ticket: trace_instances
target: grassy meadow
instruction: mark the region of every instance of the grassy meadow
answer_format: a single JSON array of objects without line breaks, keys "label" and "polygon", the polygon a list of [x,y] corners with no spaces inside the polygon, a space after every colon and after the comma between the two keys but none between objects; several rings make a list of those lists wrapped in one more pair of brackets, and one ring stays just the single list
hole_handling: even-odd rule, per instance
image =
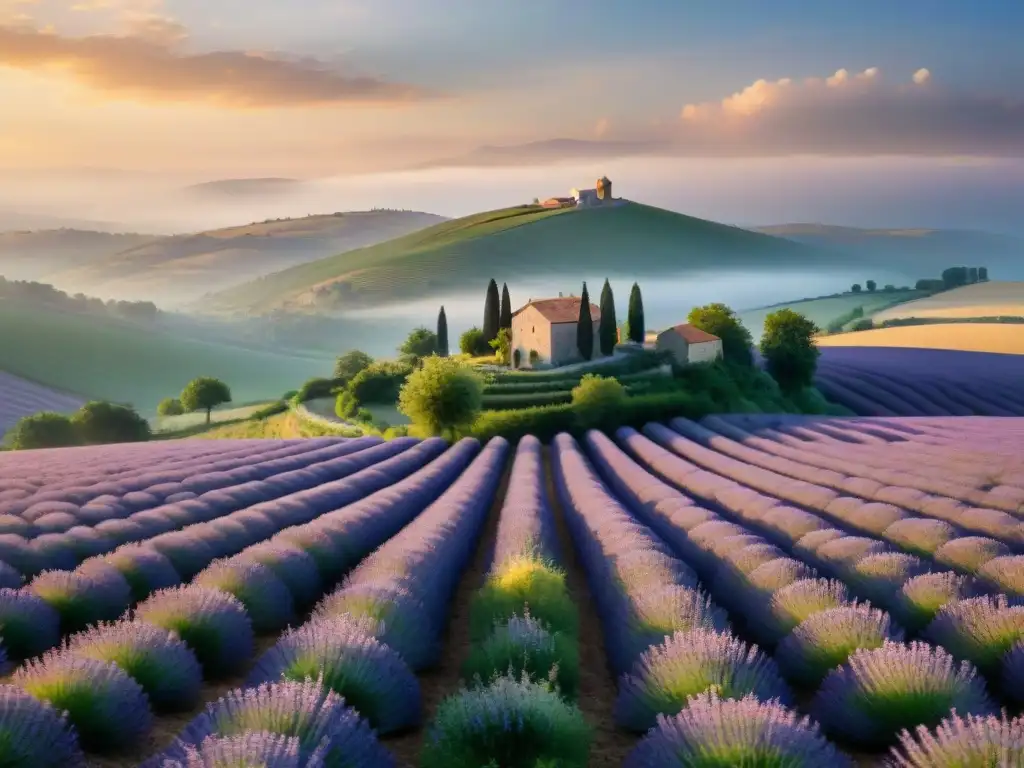
[{"label": "grassy meadow", "polygon": [[881,312],[874,316],[875,322],[903,318],[966,318],[1010,316],[1024,316],[1024,282],[1002,282],[994,281],[973,284],[901,304]]},{"label": "grassy meadow", "polygon": [[292,439],[318,437],[336,437],[359,436],[357,432],[350,434],[340,430],[332,429],[303,418],[292,410],[263,419],[253,419],[206,429],[201,429],[184,436],[190,439]]},{"label": "grassy meadow", "polygon": [[512,272],[502,277],[508,281],[601,270],[611,274],[626,269],[637,276],[676,273],[686,270],[763,267],[766,262],[780,267],[820,265],[829,257],[807,246],[641,204],[627,203],[616,207],[588,209],[548,209],[526,206],[477,214],[449,221],[394,240],[298,266],[210,296],[205,308],[229,311],[263,311],[280,307],[366,308],[407,299],[449,294],[479,287],[492,277],[495,263],[505,263]]},{"label": "grassy meadow", "polygon": [[7,301],[0,303],[0,357],[7,372],[81,396],[133,404],[143,415],[154,416],[157,403],[164,397],[176,396],[193,377],[211,376],[223,379],[231,388],[234,402],[249,403],[275,398],[309,378],[330,374],[333,359],[278,354],[182,337],[111,318],[55,312],[44,307]]},{"label": "grassy meadow", "polygon": [[944,323],[937,324],[881,328],[821,337],[817,339],[818,346],[829,347],[853,346],[919,348],[1012,354],[1024,354],[1024,326],[1013,324],[983,323]]},{"label": "grassy meadow", "polygon": [[[195,412],[172,416],[158,416],[151,420],[151,424],[156,432],[178,432],[192,429],[206,424],[206,412]],[[215,409],[211,414],[211,423],[216,424],[241,421],[251,418],[254,414],[267,406],[270,402],[261,402],[237,407],[230,407]]]},{"label": "grassy meadow", "polygon": [[805,316],[823,330],[832,322],[861,307],[866,318],[887,307],[915,300],[924,295],[922,291],[908,291],[847,293],[831,297],[799,300],[753,309],[738,313],[741,322],[750,331],[756,343],[762,334],[766,317],[773,312],[783,309],[790,309]]}]

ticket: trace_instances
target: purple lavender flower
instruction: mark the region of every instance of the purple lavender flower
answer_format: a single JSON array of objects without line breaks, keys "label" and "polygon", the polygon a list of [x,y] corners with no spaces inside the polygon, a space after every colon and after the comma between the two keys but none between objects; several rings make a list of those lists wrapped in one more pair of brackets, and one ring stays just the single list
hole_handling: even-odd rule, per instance
[{"label": "purple lavender flower", "polygon": [[203,668],[204,676],[210,678],[229,676],[244,668],[254,653],[254,636],[250,619],[239,599],[225,592],[190,585],[156,592],[135,610],[137,619],[174,632],[192,649]]},{"label": "purple lavender flower", "polygon": [[194,654],[178,636],[160,627],[137,621],[123,621],[114,624],[98,625],[71,637],[66,646],[67,653],[80,657],[115,663],[141,685],[154,708],[161,711],[182,711],[192,708],[198,702],[202,683],[202,670]]},{"label": "purple lavender flower", "polygon": [[934,556],[936,561],[964,573],[973,574],[978,572],[983,566],[994,558],[1010,555],[1010,549],[1005,544],[990,538],[975,536],[963,536],[954,539],[944,544],[936,550]]},{"label": "purple lavender flower", "polygon": [[652,647],[642,654],[631,671],[621,678],[615,708],[616,724],[641,733],[655,727],[658,715],[674,715],[685,707],[690,697],[713,691],[723,698],[743,698],[749,694],[761,700],[777,699],[788,706],[792,701],[792,695],[774,662],[755,646],[749,646],[727,633],[698,629],[687,632],[676,632],[663,643]]},{"label": "purple lavender flower", "polygon": [[308,605],[316,600],[323,592],[323,586],[315,559],[307,552],[294,545],[281,541],[274,542],[268,541],[245,550],[237,556],[238,560],[261,563],[272,570],[280,580],[284,582],[290,591],[296,604],[300,606]]},{"label": "purple lavender flower", "polygon": [[935,727],[954,710],[963,714],[987,715],[996,711],[983,684],[972,666],[966,662],[957,665],[952,656],[942,649],[918,642],[907,645],[887,642],[881,648],[855,651],[845,664],[828,674],[811,705],[812,714],[822,724],[827,733],[865,748],[876,748],[891,745],[902,730],[920,725],[928,728]]},{"label": "purple lavender flower", "polygon": [[248,768],[306,768],[300,760],[300,744],[298,738],[261,731],[229,736],[209,736],[197,747],[188,745],[184,758],[180,760],[164,760],[162,768],[237,768],[242,765]]},{"label": "purple lavender flower", "polygon": [[10,685],[1,685],[0,691],[0,761],[11,768],[85,768],[86,764],[75,730],[68,722],[66,716],[46,702],[41,701],[17,687]]},{"label": "purple lavender flower", "polygon": [[849,576],[857,562],[869,556],[883,553],[889,550],[883,542],[866,537],[852,536],[844,536],[825,543],[816,550],[815,555],[817,561],[827,570],[844,578]]},{"label": "purple lavender flower", "polygon": [[838,581],[817,578],[798,580],[776,591],[771,597],[765,610],[756,614],[756,623],[750,622],[751,630],[766,643],[776,643],[807,618],[821,611],[844,606],[849,603],[849,597],[845,585]]},{"label": "purple lavender flower", "polygon": [[903,641],[903,631],[892,624],[888,614],[871,608],[869,604],[851,604],[850,606],[825,610],[811,615],[790,632],[778,645],[775,656],[780,668],[788,679],[808,687],[817,686],[830,670],[844,663],[854,651],[881,647],[887,641]]},{"label": "purple lavender flower", "polygon": [[928,557],[933,555],[938,549],[957,536],[956,530],[947,522],[929,518],[908,518],[894,523],[885,530],[882,535],[888,541],[905,551],[922,556]]},{"label": "purple lavender flower", "polygon": [[1013,598],[1024,598],[1024,554],[1015,556],[999,556],[988,561],[978,572],[979,578],[989,585]]},{"label": "purple lavender flower", "polygon": [[325,532],[307,525],[302,525],[286,529],[272,539],[273,542],[282,542],[295,546],[309,554],[316,563],[322,580],[325,585],[333,584],[339,575],[339,569],[345,560],[335,540]]},{"label": "purple lavender flower", "polygon": [[156,550],[168,558],[183,580],[190,580],[216,558],[217,553],[206,540],[191,531],[183,530],[162,534],[153,538],[146,542],[147,546]]},{"label": "purple lavender flower", "polygon": [[1024,607],[1009,605],[1004,595],[971,598],[950,602],[939,609],[933,620],[924,631],[925,638],[942,646],[959,660],[969,661],[985,675],[991,675],[997,672],[1003,656],[1019,640],[1024,639]]},{"label": "purple lavender flower", "polygon": [[317,620],[284,634],[278,642],[259,659],[248,680],[249,685],[285,680],[299,681],[318,678],[323,685],[337,692],[383,735],[417,725],[421,716],[420,691],[416,677],[396,652],[364,632],[358,624],[343,618]]},{"label": "purple lavender flower", "polygon": [[896,598],[893,609],[901,624],[912,632],[918,632],[929,624],[940,609],[949,602],[972,597],[977,594],[973,581],[968,577],[949,572],[937,572],[914,577],[905,584]]},{"label": "purple lavender flower", "polygon": [[623,768],[673,768],[677,766],[791,766],[795,768],[853,768],[853,763],[820,735],[817,725],[775,702],[762,702],[751,696],[738,700],[723,700],[712,692],[691,699],[687,707],[673,717],[659,716],[657,725],[627,757]]},{"label": "purple lavender flower", "polygon": [[217,589],[233,595],[243,604],[252,622],[254,632],[265,633],[280,630],[292,620],[295,614],[294,601],[289,590],[270,568],[257,562],[224,560],[216,561],[192,581],[196,586]]},{"label": "purple lavender flower", "polygon": [[126,545],[105,556],[104,560],[119,570],[127,581],[131,589],[133,599],[136,603],[144,600],[155,591],[181,585],[181,578],[168,558],[157,551],[144,545]]},{"label": "purple lavender flower", "polygon": [[40,597],[24,589],[0,589],[0,639],[11,658],[19,660],[34,656],[57,645],[61,639],[60,622],[60,614]]},{"label": "purple lavender flower", "polygon": [[381,642],[394,649],[413,670],[423,669],[436,661],[439,651],[439,644],[434,634],[423,631],[430,623],[424,606],[409,590],[398,586],[371,582],[344,587],[326,598],[318,605],[314,613],[314,620],[346,617],[357,622]]},{"label": "purple lavender flower", "polygon": [[73,541],[64,534],[47,533],[38,536],[30,541],[28,546],[34,558],[37,570],[71,570],[78,564],[79,560]]},{"label": "purple lavender flower", "polygon": [[65,536],[74,552],[77,559],[81,560],[105,554],[116,548],[117,544],[114,539],[98,531],[94,528],[79,525],[67,531]]},{"label": "purple lavender flower", "polygon": [[81,630],[90,624],[119,617],[129,606],[131,601],[130,591],[126,582],[99,581],[86,574],[66,571],[45,571],[35,578],[26,589],[41,598],[57,611],[60,616],[62,634],[67,634]]},{"label": "purple lavender flower", "polygon": [[887,764],[890,768],[961,768],[989,766],[996,768],[1024,765],[1024,718],[1009,719],[1004,713],[1002,717],[990,716],[981,717],[969,715],[965,718],[955,715],[943,720],[933,733],[924,727],[917,727],[913,736],[908,730],[900,734],[900,747],[894,749]]},{"label": "purple lavender flower", "polygon": [[19,589],[23,584],[23,577],[18,571],[6,562],[0,561],[0,589]]},{"label": "purple lavender flower", "polygon": [[856,562],[849,575],[848,582],[854,592],[887,608],[896,603],[896,596],[907,581],[930,570],[929,565],[916,556],[905,553],[888,552],[868,556]]},{"label": "purple lavender flower", "polygon": [[55,651],[51,651],[40,658],[28,661],[11,678],[12,683],[34,697],[68,713],[82,743],[87,749],[102,751],[118,749],[138,743],[152,728],[152,715],[147,697],[141,686],[117,665]]},{"label": "purple lavender flower", "polygon": [[633,633],[632,644],[624,649],[630,662],[623,660],[623,668],[628,668],[636,657],[648,647],[660,642],[673,633],[701,628],[716,631],[726,631],[729,626],[725,612],[713,603],[707,595],[701,591],[678,585],[670,585],[657,589],[645,590],[633,602],[630,618]]},{"label": "purple lavender flower", "polygon": [[1019,703],[1024,702],[1024,639],[1016,642],[1003,658],[1000,677],[1001,687],[1005,696]]},{"label": "purple lavender flower", "polygon": [[394,759],[380,743],[368,723],[338,695],[315,681],[264,683],[256,688],[236,689],[209,706],[183,730],[176,741],[163,755],[163,759],[185,759],[189,748],[199,745],[209,736],[227,737],[256,732],[268,732],[299,739],[301,759],[308,760],[307,766],[320,765],[331,766],[342,765],[354,768],[394,768]]}]

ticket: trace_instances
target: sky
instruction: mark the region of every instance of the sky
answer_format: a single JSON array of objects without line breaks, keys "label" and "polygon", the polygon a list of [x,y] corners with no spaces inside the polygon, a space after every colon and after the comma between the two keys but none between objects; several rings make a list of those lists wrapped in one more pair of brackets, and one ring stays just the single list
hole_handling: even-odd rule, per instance
[{"label": "sky", "polygon": [[[18,175],[88,170],[195,180],[278,176],[305,179],[379,174],[412,168],[549,166],[562,160],[666,157],[742,184],[735,161],[747,159],[774,170],[775,188],[812,165],[818,179],[834,185],[859,157],[892,176],[891,157],[916,172],[915,183],[952,184],[964,165],[983,166],[990,194],[1016,190],[1024,148],[1024,3],[1007,0],[874,0],[846,1],[764,0],[520,0],[197,0],[0,0],[0,187]],[[653,190],[659,182],[650,174],[629,179],[638,191]],[[750,218],[757,211],[725,210],[726,219]],[[861,215],[871,201],[867,191],[856,204]]]}]

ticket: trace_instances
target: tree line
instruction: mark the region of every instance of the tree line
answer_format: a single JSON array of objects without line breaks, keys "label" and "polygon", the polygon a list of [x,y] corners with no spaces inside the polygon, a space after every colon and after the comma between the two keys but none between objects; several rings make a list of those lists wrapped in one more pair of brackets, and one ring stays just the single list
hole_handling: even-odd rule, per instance
[{"label": "tree line", "polygon": [[128,301],[104,300],[78,293],[73,296],[49,284],[32,281],[9,281],[0,275],[0,299],[19,299],[39,305],[67,311],[85,313],[145,322],[153,322],[158,318],[159,311],[154,303],[149,301]]}]

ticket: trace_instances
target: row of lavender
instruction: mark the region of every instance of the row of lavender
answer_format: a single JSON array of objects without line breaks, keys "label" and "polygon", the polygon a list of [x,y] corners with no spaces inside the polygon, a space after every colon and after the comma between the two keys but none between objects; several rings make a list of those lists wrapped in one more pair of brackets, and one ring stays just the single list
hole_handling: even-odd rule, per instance
[{"label": "row of lavender", "polygon": [[588,764],[590,729],[575,702],[579,680],[578,617],[558,562],[553,514],[547,499],[540,441],[528,436],[519,442],[500,514],[493,556],[486,580],[473,597],[470,613],[472,647],[461,672],[465,688],[443,700],[431,725],[420,763],[425,768],[463,766],[539,764],[583,768]]},{"label": "row of lavender", "polygon": [[[999,690],[1001,677],[1013,682],[1001,690],[1012,698],[1019,688],[1024,615],[1001,596],[975,597],[979,585],[967,577],[864,537],[852,537],[810,513],[699,467],[631,430],[621,430],[618,440],[646,466],[637,465],[605,436],[592,432],[587,441],[593,460],[630,509],[622,508],[595,476],[567,436],[558,437],[560,487],[578,542],[583,541],[584,558],[604,617],[613,668],[622,675],[617,713],[620,724],[640,729],[665,714],[632,759],[635,765],[676,765],[680,754],[707,754],[723,747],[721,737],[728,732],[734,748],[764,749],[767,732],[789,731],[788,745],[776,740],[773,749],[787,751],[798,764],[818,765],[837,759],[811,726],[785,709],[793,689],[817,690],[810,710],[830,735],[859,747],[886,747],[901,737],[904,751],[891,754],[894,765],[953,765],[959,750],[978,758],[1001,748],[995,742],[1009,735],[1017,739],[1015,758],[1020,758],[1021,724],[988,719],[995,708],[975,667]],[[726,634],[726,615],[695,588],[698,575],[732,620],[737,632],[775,650],[775,662]],[[678,434],[650,425],[646,432],[674,448]],[[903,728],[939,727],[938,735],[919,734],[916,741]],[[872,599],[908,626],[903,630],[887,612],[852,598]],[[699,507],[673,487],[677,485],[706,503]],[[933,644],[903,642],[917,632]]]},{"label": "row of lavender", "polygon": [[[39,753],[40,744],[16,743],[10,750],[27,749],[26,765],[77,765],[81,760],[78,744],[93,750],[123,749],[141,741],[151,727],[153,712],[188,710],[197,703],[202,679],[215,679],[244,670],[255,649],[254,633],[279,630],[350,567],[393,534],[450,485],[478,449],[473,440],[443,453],[444,441],[427,440],[337,482],[287,497],[289,503],[262,512],[278,533],[247,546],[240,540],[201,570],[191,585],[159,589],[161,581],[181,582],[172,562],[143,544],[116,558],[96,559],[64,577],[84,579],[78,592],[48,603],[28,589],[7,591],[3,631],[5,644],[20,637],[23,649],[37,650],[53,641],[70,616],[82,621],[82,606],[106,608],[101,618],[111,618],[137,597],[153,592],[129,616],[112,624],[101,624],[71,637],[59,648],[17,670],[4,694],[10,708],[18,711],[29,736],[37,721],[55,722],[55,710],[66,710],[72,727],[60,724],[65,752]],[[339,719],[337,739],[357,738],[371,754],[380,753],[367,724],[323,690],[291,688],[267,694],[267,707],[281,707],[280,696],[308,702],[312,696]],[[29,705],[26,693],[43,704]]]},{"label": "row of lavender", "polygon": [[[828,398],[863,416],[1024,416],[1024,399],[1018,383],[1024,379],[1024,361],[1020,356],[945,350],[872,348],[868,347],[833,347],[822,349],[814,383]],[[984,371],[984,377],[976,376],[978,371]]]},{"label": "row of lavender", "polygon": [[[255,664],[245,687],[229,693],[189,724],[170,747],[144,764],[148,766],[177,765],[202,750],[213,750],[227,738],[246,738],[253,757],[265,760],[273,736],[292,739],[301,765],[339,764],[385,768],[395,762],[369,729],[386,736],[419,725],[422,707],[416,671],[434,665],[454,589],[476,545],[507,456],[507,442],[495,438],[470,462],[480,445],[474,440],[463,440],[424,469],[401,482],[309,523],[306,539],[321,565],[330,564],[331,572],[322,575],[324,585],[334,581],[376,547],[372,554],[347,573],[340,587],[319,601],[307,622],[286,632]],[[346,729],[327,724],[323,701],[345,714]],[[303,702],[297,712],[293,699]]]}]

